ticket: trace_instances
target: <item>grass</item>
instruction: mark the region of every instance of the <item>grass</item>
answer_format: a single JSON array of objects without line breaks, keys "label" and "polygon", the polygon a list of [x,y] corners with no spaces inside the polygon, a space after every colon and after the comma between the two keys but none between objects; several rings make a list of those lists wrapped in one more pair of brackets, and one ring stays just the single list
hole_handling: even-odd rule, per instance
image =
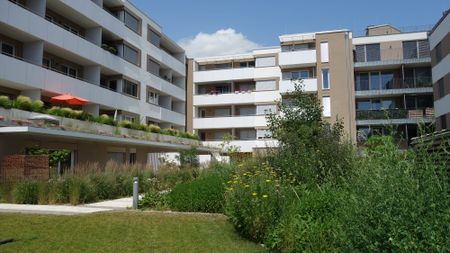
[{"label": "grass", "polygon": [[171,214],[144,212],[129,212],[113,212],[74,216],[61,216],[14,214],[0,214],[0,240],[15,238],[16,242],[0,245],[0,252],[106,252],[254,252],[266,252],[260,245],[245,240],[237,235],[225,216],[219,215],[185,214]]}]

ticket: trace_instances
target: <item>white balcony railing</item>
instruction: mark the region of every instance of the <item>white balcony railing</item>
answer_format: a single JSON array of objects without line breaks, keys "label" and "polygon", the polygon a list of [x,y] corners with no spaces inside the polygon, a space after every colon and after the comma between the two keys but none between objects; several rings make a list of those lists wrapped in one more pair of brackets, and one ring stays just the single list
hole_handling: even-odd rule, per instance
[{"label": "white balcony railing", "polygon": [[312,50],[293,51],[289,52],[281,52],[279,55],[279,64],[281,68],[288,67],[296,67],[311,66],[315,65],[317,61],[316,58],[316,50],[314,49]]},{"label": "white balcony railing", "polygon": [[223,117],[201,118],[195,118],[193,124],[194,129],[212,129],[235,128],[250,128],[267,126],[267,121],[265,115],[256,115],[254,116],[247,116]]},{"label": "white balcony railing", "polygon": [[238,104],[261,103],[272,103],[276,100],[280,98],[280,93],[276,90],[272,91],[261,91],[247,92],[243,92],[224,94],[212,95],[208,94],[204,95],[194,95],[194,100],[193,102],[194,106],[207,105],[223,105]]},{"label": "white balcony railing", "polygon": [[[317,79],[315,78],[311,78],[307,79],[304,79],[301,81],[304,88],[304,91],[309,92],[313,92],[317,91],[318,87],[317,86]],[[281,80],[280,82],[280,86],[279,90],[282,94],[283,93],[294,91],[295,85],[295,81],[291,80]]]}]

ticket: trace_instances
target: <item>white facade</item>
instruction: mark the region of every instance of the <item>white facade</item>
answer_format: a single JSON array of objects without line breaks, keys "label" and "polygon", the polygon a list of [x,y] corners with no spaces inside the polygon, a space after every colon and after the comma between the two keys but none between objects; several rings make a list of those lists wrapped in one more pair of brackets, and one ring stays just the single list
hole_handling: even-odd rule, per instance
[{"label": "white facade", "polygon": [[[272,139],[268,130],[267,113],[277,113],[277,102],[281,100],[283,94],[294,90],[295,81],[296,77],[291,72],[299,69],[315,67],[317,63],[316,50],[307,48],[299,50],[283,51],[281,47],[274,47],[254,50],[250,53],[245,54],[213,57],[207,57],[194,59],[193,88],[193,104],[194,110],[193,128],[205,143],[216,146],[222,143],[221,139],[226,133],[235,137],[228,145],[237,146],[240,152],[252,153],[260,149],[277,147],[277,141]],[[298,78],[303,80],[304,90],[308,92],[317,92],[317,77],[312,73],[311,76]],[[290,40],[289,36],[281,36],[279,41]],[[309,40],[314,38],[314,34],[303,38]]]},{"label": "white facade", "polygon": [[[129,1],[115,0],[78,1],[66,0],[23,0],[16,3],[9,1],[0,1],[0,43],[14,46],[13,55],[3,50],[0,59],[0,86],[5,90],[5,94],[12,96],[34,94],[33,98],[39,98],[45,101],[55,95],[67,93],[90,100],[89,112],[95,115],[105,113],[111,115],[117,110],[119,115],[144,123],[151,122],[166,128],[170,126],[184,131],[185,125],[185,55],[183,49],[162,34],[161,27],[132,5]],[[148,90],[158,94],[159,99],[156,103],[148,103]],[[150,72],[149,60],[150,58],[156,71]]]}]

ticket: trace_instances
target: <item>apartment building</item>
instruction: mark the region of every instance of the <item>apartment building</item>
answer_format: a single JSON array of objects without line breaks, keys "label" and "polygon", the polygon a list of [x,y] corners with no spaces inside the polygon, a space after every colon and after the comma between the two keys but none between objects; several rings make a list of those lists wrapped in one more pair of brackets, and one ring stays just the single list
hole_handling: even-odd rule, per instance
[{"label": "apartment building", "polygon": [[241,147],[241,152],[252,152],[268,146],[276,146],[276,141],[271,139],[265,116],[267,112],[277,112],[275,101],[286,99],[285,93],[293,89],[295,80],[302,79],[305,92],[312,92],[318,95],[322,103],[324,119],[330,122],[342,120],[347,137],[356,143],[362,143],[373,134],[387,134],[394,130],[405,148],[411,138],[417,136],[418,123],[430,124],[434,117],[431,78],[431,62],[427,32],[404,32],[390,25],[368,26],[365,36],[354,37],[350,30],[339,30],[310,33],[283,35],[279,37],[280,46],[267,49],[257,49],[248,54],[213,57],[195,58],[190,65],[194,76],[187,84],[193,88],[187,92],[193,94],[192,108],[193,123],[188,122],[188,130],[197,132],[205,143],[218,144],[223,136],[227,134],[235,137],[231,144]]},{"label": "apartment building", "polygon": [[434,95],[434,103],[436,114],[436,126],[437,130],[446,130],[450,128],[450,14],[449,16],[450,10],[447,10],[432,30],[430,34],[431,64],[432,64],[432,76]]},{"label": "apartment building", "polygon": [[[41,99],[46,105],[51,106],[50,97],[67,93],[89,100],[88,104],[79,108],[93,115],[107,114],[119,120],[127,120],[134,122],[157,124],[162,128],[174,128],[184,132],[186,124],[186,66],[184,50],[163,33],[161,26],[126,0],[87,0],[83,1],[63,0],[1,0],[0,5],[0,95],[6,95],[13,99],[19,95],[23,95],[36,99]],[[22,136],[1,134],[0,153],[20,152],[5,145],[19,139],[29,140],[28,135]],[[136,152],[136,145],[119,141],[115,141],[115,147],[108,154],[120,153],[120,155]],[[88,150],[95,147],[100,150],[105,150],[110,147],[105,144],[82,144],[92,148],[77,148],[79,152],[78,157],[92,157]],[[56,139],[71,145],[76,141],[65,141],[65,133]],[[40,143],[47,143],[39,138],[32,137]],[[138,154],[144,162],[145,156]],[[138,146],[146,146],[142,142]],[[127,151],[122,147],[127,145]]]},{"label": "apartment building", "polygon": [[[305,91],[317,93],[321,98],[324,109],[324,117],[333,122],[338,118],[343,120],[346,132],[355,136],[353,97],[353,78],[351,46],[351,34],[345,30],[325,32],[287,35],[280,36],[280,42],[281,46],[257,49],[247,54],[213,57],[197,58],[192,63],[193,76],[192,83],[188,82],[188,86],[192,86],[193,98],[192,108],[193,112],[192,130],[196,131],[204,143],[216,145],[221,143],[224,136],[228,135],[234,137],[230,144],[239,147],[240,152],[247,153],[257,152],[258,150],[277,146],[277,141],[273,140],[267,126],[266,113],[277,113],[278,108],[275,102],[286,99],[285,93],[294,89],[294,79],[302,79]],[[349,50],[338,50],[342,47]]]},{"label": "apartment building", "polygon": [[412,138],[418,136],[418,124],[431,124],[434,119],[432,82],[431,75],[431,59],[427,31],[419,32],[404,32],[390,25],[367,26],[365,37],[353,37],[355,89],[356,125],[358,132],[357,141],[362,142],[374,134],[391,134],[393,130],[403,147],[407,146]]}]

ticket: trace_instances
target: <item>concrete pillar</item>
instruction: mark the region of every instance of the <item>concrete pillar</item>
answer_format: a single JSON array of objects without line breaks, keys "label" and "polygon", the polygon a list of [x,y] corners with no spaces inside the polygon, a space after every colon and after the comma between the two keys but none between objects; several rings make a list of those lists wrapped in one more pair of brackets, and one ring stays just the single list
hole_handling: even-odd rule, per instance
[{"label": "concrete pillar", "polygon": [[85,30],[85,37],[87,40],[100,47],[102,42],[102,28],[100,27],[93,27]]},{"label": "concrete pillar", "polygon": [[45,17],[46,9],[46,0],[32,0],[30,1],[26,1],[26,7],[31,10],[38,15],[42,17]]},{"label": "concrete pillar", "polygon": [[40,65],[42,65],[43,56],[44,48],[44,41],[33,41],[31,42],[27,42],[23,44],[23,58],[28,61],[35,64]]},{"label": "concrete pillar", "polygon": [[93,2],[98,5],[98,6],[103,7],[103,0],[92,0],[92,2]]},{"label": "concrete pillar", "polygon": [[84,111],[96,117],[100,115],[99,114],[100,109],[98,104],[85,104],[87,105],[83,105],[83,111]]},{"label": "concrete pillar", "polygon": [[94,65],[92,66],[84,66],[83,69],[83,78],[89,82],[91,83],[99,86],[100,84],[100,82],[101,70],[99,65]]},{"label": "concrete pillar", "polygon": [[125,81],[121,80],[117,80],[117,89],[116,91],[120,93],[123,91],[123,82]]},{"label": "concrete pillar", "polygon": [[37,89],[32,89],[34,90],[25,90],[21,91],[21,95],[29,97],[33,100],[40,100],[41,98],[41,90]]}]

